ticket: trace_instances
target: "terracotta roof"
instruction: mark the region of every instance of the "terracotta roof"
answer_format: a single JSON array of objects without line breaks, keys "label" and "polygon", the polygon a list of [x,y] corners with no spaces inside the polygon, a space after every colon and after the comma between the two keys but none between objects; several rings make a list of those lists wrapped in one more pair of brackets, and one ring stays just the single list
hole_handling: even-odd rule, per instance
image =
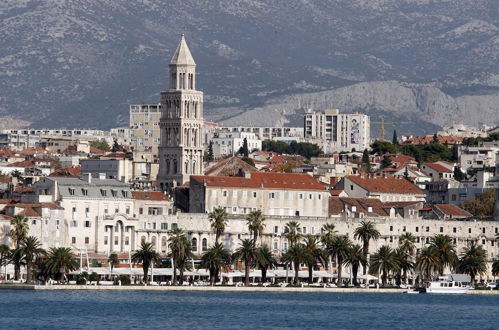
[{"label": "terracotta roof", "polygon": [[41,147],[32,147],[25,149],[19,152],[19,154],[26,155],[28,155],[40,153],[47,153],[47,150]]},{"label": "terracotta roof", "polygon": [[444,166],[437,163],[425,163],[424,165],[438,172],[452,173],[452,170],[451,170]]},{"label": "terracotta roof", "polygon": [[[408,139],[402,142],[402,144],[424,145],[433,143],[434,142],[434,138],[433,134],[428,136],[416,136]],[[442,136],[438,135],[437,138],[438,142],[442,144],[460,144],[462,143],[464,139],[463,137],[453,136]]]},{"label": "terracotta roof", "polygon": [[159,191],[132,191],[132,198],[138,200],[142,200],[161,201],[169,201],[169,198]]},{"label": "terracotta roof", "polygon": [[202,184],[204,183],[208,186],[215,187],[255,188],[274,189],[286,189],[309,190],[318,190],[325,191],[325,187],[315,179],[307,174],[287,173],[263,172],[252,172],[250,178],[240,177],[191,176],[191,180],[195,180]]},{"label": "terracotta roof", "polygon": [[370,192],[379,193],[399,194],[424,195],[424,192],[415,185],[409,181],[404,178],[390,177],[391,176],[383,177],[375,177],[347,176],[348,179],[359,186]]},{"label": "terracotta roof", "polygon": [[213,176],[241,176],[241,173],[250,172],[254,172],[258,170],[241,159],[237,157],[231,157],[229,158],[223,159],[218,162],[207,170],[204,175]]},{"label": "terracotta roof", "polygon": [[345,190],[337,189],[332,189],[334,190],[329,190],[330,194],[333,196],[338,196]]},{"label": "terracotta roof", "polygon": [[[329,198],[329,216],[338,215],[345,211],[345,205],[351,213],[363,213],[369,216],[389,216],[389,212],[384,205],[379,199],[369,198],[354,198],[334,197]],[[355,211],[352,210],[352,207],[355,207]],[[371,207],[371,211],[369,211],[369,207]]]},{"label": "terracotta roof", "polygon": [[79,178],[81,174],[81,167],[79,166],[74,166],[76,167],[71,167],[63,168],[56,170],[49,175],[49,177],[70,177]]},{"label": "terracotta roof", "polygon": [[6,206],[8,207],[27,208],[42,208],[59,209],[63,209],[63,208],[54,203],[51,203],[47,202],[45,203],[11,203]]},{"label": "terracotta roof", "polygon": [[3,157],[11,157],[15,155],[15,152],[9,149],[5,148],[1,148],[0,151],[0,156]]},{"label": "terracotta roof", "polygon": [[25,209],[20,213],[27,217],[40,217],[41,215],[40,213],[35,210],[36,209],[29,207],[27,207],[22,209]]},{"label": "terracotta roof", "polygon": [[105,151],[104,151],[92,146],[90,146],[89,150],[91,154],[101,154],[101,155],[105,154]]},{"label": "terracotta roof", "polygon": [[0,175],[0,183],[10,183],[11,180],[10,177],[2,175]]},{"label": "terracotta roof", "polygon": [[472,216],[472,214],[462,209],[457,206],[450,204],[435,204],[434,206],[439,210],[445,215],[461,217],[467,217]]},{"label": "terracotta roof", "polygon": [[415,160],[413,157],[402,154],[388,154],[384,156],[390,157],[389,158],[390,160],[395,163],[408,163],[415,162]]},{"label": "terracotta roof", "polygon": [[419,201],[398,201],[396,202],[386,202],[383,204],[387,207],[402,208],[413,205],[423,203]]}]

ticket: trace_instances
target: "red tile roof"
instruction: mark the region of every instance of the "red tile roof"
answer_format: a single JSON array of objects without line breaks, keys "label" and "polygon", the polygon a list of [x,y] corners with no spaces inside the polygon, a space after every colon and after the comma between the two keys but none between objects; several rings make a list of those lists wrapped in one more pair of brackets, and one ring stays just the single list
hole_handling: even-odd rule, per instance
[{"label": "red tile roof", "polygon": [[79,178],[81,174],[81,167],[79,166],[74,166],[76,167],[72,167],[62,168],[55,171],[50,174],[49,177],[68,177]]},{"label": "red tile roof", "polygon": [[250,178],[241,177],[199,176],[191,176],[191,180],[194,180],[202,184],[204,183],[208,186],[213,187],[224,187],[247,188],[281,189],[314,190],[318,190],[325,191],[325,186],[312,177],[306,174],[290,173],[260,172],[252,172]]},{"label": "red tile roof", "polygon": [[359,186],[370,192],[379,193],[400,194],[423,195],[425,193],[415,185],[409,181],[404,178],[390,177],[391,176],[383,177],[375,177],[347,176],[348,179]]},{"label": "red tile roof", "polygon": [[132,191],[132,195],[133,199],[140,200],[163,201],[169,201],[169,198],[159,191]]},{"label": "red tile roof", "polygon": [[19,154],[25,155],[29,155],[41,153],[47,153],[47,150],[41,147],[32,147],[25,149],[19,152]]},{"label": "red tile roof", "polygon": [[[433,143],[434,142],[434,138],[433,134],[428,136],[416,136],[408,139],[402,142],[402,144],[424,145]],[[444,144],[460,144],[462,143],[464,139],[463,137],[451,136],[440,136],[440,134],[437,138],[439,143]]]},{"label": "red tile roof", "polygon": [[460,217],[467,217],[472,216],[472,214],[462,209],[457,206],[450,204],[435,204],[434,206],[439,210],[445,215]]},{"label": "red tile roof", "polygon": [[104,151],[92,146],[90,146],[89,150],[91,154],[98,154],[102,155],[105,154],[105,151]]},{"label": "red tile roof", "polygon": [[451,170],[444,166],[437,163],[425,163],[424,165],[431,168],[436,171],[439,172],[452,173],[452,170]]},{"label": "red tile roof", "polygon": [[[353,213],[363,213],[370,216],[389,216],[389,212],[384,205],[379,199],[369,198],[354,198],[334,197],[329,198],[329,215],[332,216],[341,214],[345,210],[345,206],[347,206],[348,210]],[[352,211],[352,206],[355,206],[355,211]],[[369,207],[371,207],[371,211],[369,213]]]},{"label": "red tile roof", "polygon": [[214,176],[241,176],[240,173],[250,172],[254,172],[258,170],[244,161],[240,158],[236,157],[229,157],[221,160],[211,167],[205,172],[205,175]]},{"label": "red tile roof", "polygon": [[46,203],[11,203],[6,206],[8,207],[27,208],[42,208],[59,209],[63,209],[63,208],[54,203],[44,202]]}]

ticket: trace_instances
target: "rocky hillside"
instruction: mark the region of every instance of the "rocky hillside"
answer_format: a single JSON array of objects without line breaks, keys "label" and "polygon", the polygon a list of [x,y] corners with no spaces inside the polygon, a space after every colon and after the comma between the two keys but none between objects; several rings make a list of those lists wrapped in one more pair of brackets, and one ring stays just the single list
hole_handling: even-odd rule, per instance
[{"label": "rocky hillside", "polygon": [[184,31],[198,66],[198,84],[206,95],[205,113],[207,118],[233,124],[295,124],[301,122],[302,108],[339,108],[345,111],[360,111],[397,120],[408,133],[418,133],[437,125],[447,125],[458,122],[474,124],[499,122],[499,66],[499,7],[496,0],[295,0],[169,0],[118,1],[114,0],[3,0],[0,6],[0,116],[29,122],[36,127],[110,127],[127,124],[128,103],[158,102],[158,93],[165,88],[168,61],[179,40],[179,34]]}]

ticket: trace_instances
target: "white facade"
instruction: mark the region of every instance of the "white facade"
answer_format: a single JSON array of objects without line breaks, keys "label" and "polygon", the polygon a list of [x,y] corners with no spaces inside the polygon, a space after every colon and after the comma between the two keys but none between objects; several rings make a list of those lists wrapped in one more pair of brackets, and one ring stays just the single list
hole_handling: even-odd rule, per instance
[{"label": "white facade", "polygon": [[476,147],[460,146],[459,151],[459,161],[461,170],[465,172],[471,168],[476,169],[480,169],[484,167],[495,167],[498,162],[499,164],[499,141],[493,141],[491,142],[483,142],[478,146]]},{"label": "white facade", "polygon": [[262,146],[262,141],[256,137],[255,133],[239,132],[215,132],[211,140],[213,143],[213,148],[214,156],[218,157],[237,154],[239,150],[244,144],[244,139],[247,139],[248,151],[250,152],[255,149],[261,150]]},{"label": "white facade", "polygon": [[318,143],[326,153],[343,152],[349,152],[353,149],[360,151],[369,148],[370,140],[370,121],[369,116],[361,114],[340,114],[338,109],[328,109],[323,112],[314,112],[310,110],[306,111],[304,119],[304,136],[307,141]]},{"label": "white facade", "polygon": [[93,178],[114,179],[124,182],[128,182],[132,179],[133,169],[133,165],[131,159],[80,159],[81,173],[87,173],[91,174]]},{"label": "white facade", "polygon": [[304,133],[304,127],[264,127],[242,126],[232,126],[230,127],[222,127],[221,130],[234,133],[241,132],[247,132],[254,133],[258,139],[263,140],[290,141],[295,141],[299,142],[303,141]]}]

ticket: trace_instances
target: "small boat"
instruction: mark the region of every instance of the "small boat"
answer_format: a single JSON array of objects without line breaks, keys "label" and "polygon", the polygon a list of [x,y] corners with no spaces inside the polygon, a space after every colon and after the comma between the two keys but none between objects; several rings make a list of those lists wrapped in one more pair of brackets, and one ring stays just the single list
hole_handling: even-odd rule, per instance
[{"label": "small boat", "polygon": [[[425,293],[455,294],[463,294],[467,293],[470,289],[469,283],[471,279],[468,275],[460,274],[453,274],[446,276],[439,276],[438,281],[427,282],[425,288]],[[420,293],[423,293],[422,290],[420,290]]]}]

